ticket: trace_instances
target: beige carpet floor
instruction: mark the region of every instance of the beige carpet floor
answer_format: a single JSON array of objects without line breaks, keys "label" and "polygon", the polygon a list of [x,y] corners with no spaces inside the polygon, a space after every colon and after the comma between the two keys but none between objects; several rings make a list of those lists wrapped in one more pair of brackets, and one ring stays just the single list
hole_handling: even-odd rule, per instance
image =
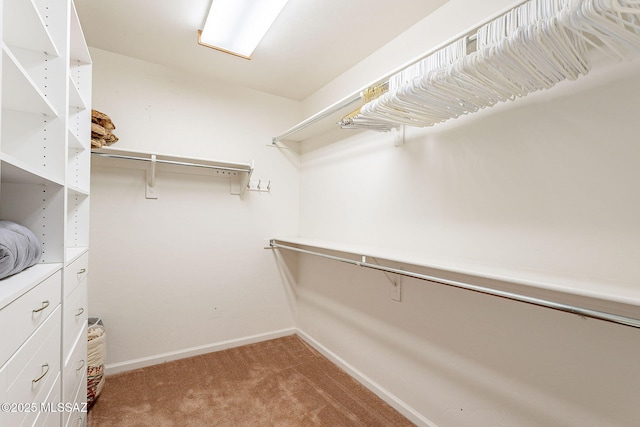
[{"label": "beige carpet floor", "polygon": [[102,393],[89,413],[87,426],[94,427],[235,426],[412,426],[412,423],[324,357],[298,337],[295,335],[171,362],[108,376]]}]

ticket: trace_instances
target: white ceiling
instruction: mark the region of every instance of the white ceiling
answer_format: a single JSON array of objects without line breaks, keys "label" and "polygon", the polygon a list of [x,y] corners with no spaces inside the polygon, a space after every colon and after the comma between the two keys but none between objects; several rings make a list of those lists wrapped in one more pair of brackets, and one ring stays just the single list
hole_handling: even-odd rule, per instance
[{"label": "white ceiling", "polygon": [[302,100],[439,7],[448,0],[290,0],[279,17],[254,53],[251,61],[197,45],[197,30],[201,28],[212,0],[75,0],[81,23],[89,46],[156,63],[203,73],[211,78],[251,87],[255,89],[293,99]]}]

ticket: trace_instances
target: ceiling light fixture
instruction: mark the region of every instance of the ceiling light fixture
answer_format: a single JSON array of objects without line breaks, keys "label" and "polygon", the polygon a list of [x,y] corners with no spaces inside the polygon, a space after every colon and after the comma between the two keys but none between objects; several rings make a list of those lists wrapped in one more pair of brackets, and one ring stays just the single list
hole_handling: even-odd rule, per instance
[{"label": "ceiling light fixture", "polygon": [[251,55],[259,43],[273,23],[287,2],[287,0],[213,0],[203,29],[198,31],[198,43],[205,46],[209,47],[247,59],[251,59]]}]

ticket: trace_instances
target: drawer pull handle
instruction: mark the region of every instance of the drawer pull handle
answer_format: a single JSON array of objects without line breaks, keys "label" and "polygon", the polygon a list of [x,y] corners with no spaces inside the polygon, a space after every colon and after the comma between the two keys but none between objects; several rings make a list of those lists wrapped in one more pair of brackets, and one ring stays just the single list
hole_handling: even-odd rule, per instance
[{"label": "drawer pull handle", "polygon": [[77,371],[81,370],[85,365],[85,360],[83,359],[79,361],[79,367],[75,369],[77,370],[75,371]]},{"label": "drawer pull handle", "polygon": [[33,313],[37,313],[42,311],[46,309],[49,305],[50,304],[48,300],[46,300],[42,302],[42,306],[41,307],[37,309],[33,309],[32,311]]},{"label": "drawer pull handle", "polygon": [[44,363],[46,364],[42,365],[42,368],[45,369],[43,373],[37,378],[32,380],[32,381],[34,384],[38,382],[44,378],[47,374],[49,371],[49,367],[48,363]]},{"label": "drawer pull handle", "polygon": [[77,317],[83,314],[84,312],[84,308],[80,307],[78,310],[78,312],[74,315]]},{"label": "drawer pull handle", "polygon": [[87,269],[83,268],[79,270],[78,270],[77,274],[79,275],[84,273],[87,271],[85,270]]}]

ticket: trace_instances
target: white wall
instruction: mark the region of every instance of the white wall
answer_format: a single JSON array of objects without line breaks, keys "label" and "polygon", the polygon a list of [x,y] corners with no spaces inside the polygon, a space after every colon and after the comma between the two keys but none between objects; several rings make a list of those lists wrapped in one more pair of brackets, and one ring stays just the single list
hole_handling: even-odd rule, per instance
[{"label": "white wall", "polygon": [[293,234],[298,230],[298,172],[296,163],[276,149],[268,147],[272,136],[297,119],[299,103],[246,89],[204,81],[175,70],[92,48],[94,67],[93,107],[110,115],[117,127],[114,132],[121,140],[112,147],[241,162],[255,161],[254,179],[271,180],[271,193],[246,192],[242,197],[230,194],[228,179],[166,172],[159,173],[157,186],[158,200],[145,200],[144,173],[139,164],[93,158],[91,194],[91,274],[90,297],[91,315],[103,317],[108,333],[107,364],[111,366],[136,367],[130,362],[147,358],[147,363],[162,361],[168,353],[182,352],[263,334],[268,334],[294,327],[294,302],[273,261],[271,251],[262,250],[263,240],[277,233]]},{"label": "white wall", "polygon": [[[590,78],[428,129],[408,130],[406,145],[396,148],[390,135],[362,132],[332,144],[313,143],[301,157],[301,236],[422,253],[425,260],[440,259],[544,273],[618,285],[636,295],[640,284],[637,262],[640,255],[640,199],[636,185],[640,182],[637,105],[640,93],[639,63],[611,68],[599,63]],[[416,419],[442,426],[513,425],[523,426],[558,425],[572,426],[635,425],[640,417],[636,398],[640,381],[640,330],[405,278],[401,303],[389,299],[389,283],[383,274],[304,255],[285,257],[284,264],[297,266],[298,328],[418,413]],[[450,1],[445,11],[417,25],[455,26],[458,13],[475,1]],[[339,97],[345,86],[340,79],[314,96],[321,98]],[[403,51],[406,46],[401,36],[390,46]],[[369,78],[355,69],[350,76]],[[638,306],[628,308],[640,318]],[[478,21],[484,16],[475,10]]]}]

